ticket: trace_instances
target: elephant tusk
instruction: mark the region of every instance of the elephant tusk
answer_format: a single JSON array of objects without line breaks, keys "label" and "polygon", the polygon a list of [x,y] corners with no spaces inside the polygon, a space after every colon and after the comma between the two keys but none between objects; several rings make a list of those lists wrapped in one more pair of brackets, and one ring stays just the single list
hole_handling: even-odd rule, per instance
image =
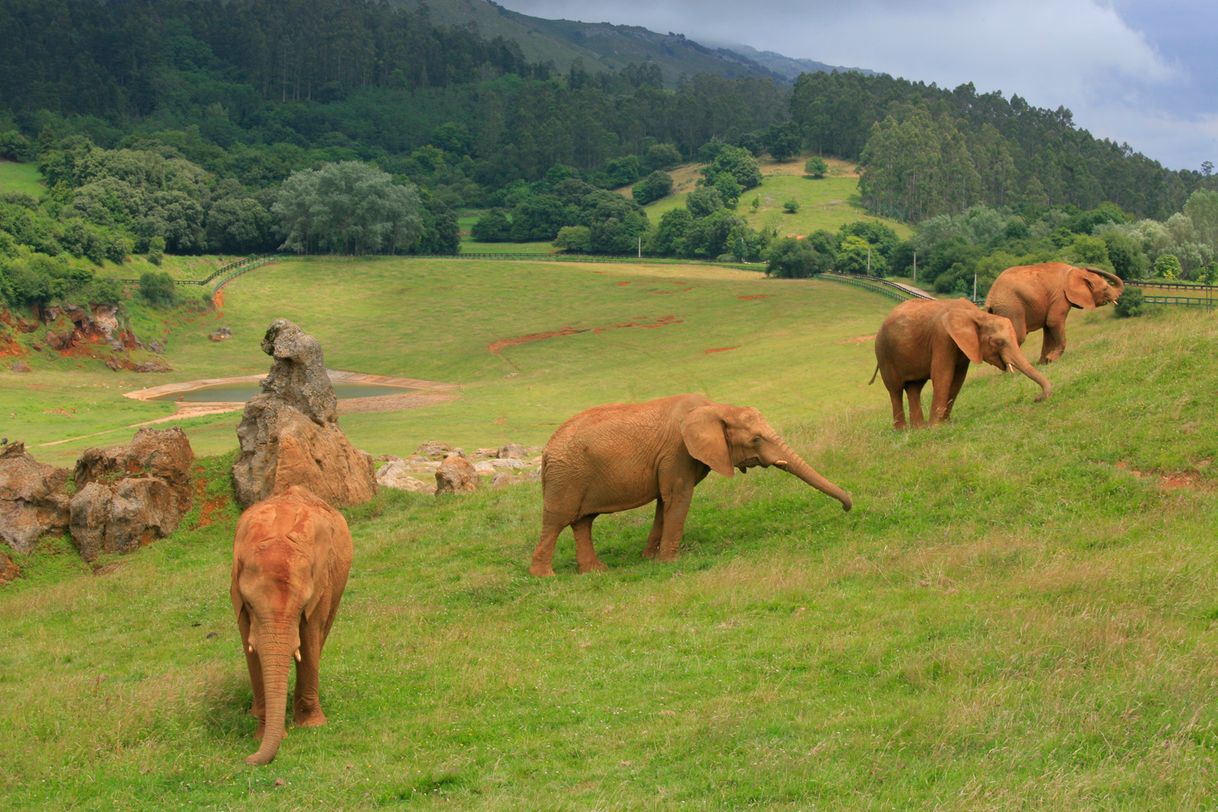
[{"label": "elephant tusk", "polygon": [[301,654],[299,649],[297,649],[294,653],[294,657],[297,662],[299,663],[302,659]]},{"label": "elephant tusk", "polygon": [[1008,363],[1006,367],[1006,371],[1009,373],[1014,371],[1014,367],[1012,363]]},{"label": "elephant tusk", "polygon": [[785,467],[789,465],[788,461],[784,459],[780,459],[774,461],[773,465],[780,467]]},{"label": "elephant tusk", "polygon": [[251,654],[254,652],[254,648],[252,644],[247,645],[247,653]]}]

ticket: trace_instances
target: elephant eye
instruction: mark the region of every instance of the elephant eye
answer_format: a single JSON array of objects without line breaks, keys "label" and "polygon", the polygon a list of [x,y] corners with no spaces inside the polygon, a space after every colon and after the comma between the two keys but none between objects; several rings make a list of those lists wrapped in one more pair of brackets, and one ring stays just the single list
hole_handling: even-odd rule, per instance
[{"label": "elephant eye", "polygon": [[756,435],[751,439],[751,444],[755,447],[759,447],[762,443],[762,438],[760,435]]}]

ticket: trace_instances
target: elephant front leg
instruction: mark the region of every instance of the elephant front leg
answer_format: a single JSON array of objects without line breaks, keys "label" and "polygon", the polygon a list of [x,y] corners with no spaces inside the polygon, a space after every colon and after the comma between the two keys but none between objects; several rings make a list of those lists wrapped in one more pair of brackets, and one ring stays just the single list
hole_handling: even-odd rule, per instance
[{"label": "elephant front leg", "polygon": [[655,558],[659,550],[664,526],[663,516],[664,512],[664,502],[662,498],[657,498],[656,502],[655,513],[653,524],[648,537],[646,546],[643,553],[644,557],[650,559]]},{"label": "elephant front leg", "polygon": [[578,519],[572,526],[575,539],[577,566],[579,574],[595,571],[605,571],[609,568],[598,558],[593,547],[591,531],[593,522],[596,517],[596,514]]},{"label": "elephant front leg", "polygon": [[323,613],[320,606],[314,615],[314,622],[310,622],[302,618],[300,625],[300,658],[296,667],[296,678],[293,708],[293,721],[296,726],[305,727],[315,727],[324,725],[327,719],[320,705],[319,694],[319,671],[321,652],[323,644],[322,621]]},{"label": "elephant front leg", "polygon": [[968,373],[968,364],[966,360],[964,365],[956,368],[950,387],[946,406],[946,410],[943,416],[944,421],[950,420],[951,412]]},{"label": "elephant front leg", "polygon": [[1044,330],[1044,334],[1040,359],[1041,364],[1051,363],[1059,359],[1064,352],[1066,342],[1064,324],[1053,326],[1046,323]]},{"label": "elephant front leg", "polygon": [[684,526],[692,499],[692,487],[672,494],[664,498],[663,521],[659,552],[659,561],[670,562],[676,559],[680,542],[683,536]]},{"label": "elephant front leg", "polygon": [[954,384],[957,371],[954,362],[950,365],[940,363],[936,364],[932,372],[932,379],[933,395],[929,425],[933,426],[949,420],[954,394],[958,394],[958,388]]},{"label": "elephant front leg", "polygon": [[921,401],[921,394],[926,380],[918,381],[910,382],[906,384],[905,391],[908,398],[911,424],[915,428],[922,428],[926,426]]}]

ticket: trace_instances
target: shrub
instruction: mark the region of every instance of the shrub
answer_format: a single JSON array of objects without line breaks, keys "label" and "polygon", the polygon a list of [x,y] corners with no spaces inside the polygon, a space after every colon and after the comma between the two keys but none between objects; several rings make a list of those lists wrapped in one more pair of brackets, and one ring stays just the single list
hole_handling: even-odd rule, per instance
[{"label": "shrub", "polygon": [[177,301],[177,294],[173,280],[167,272],[149,271],[141,275],[139,283],[139,293],[148,303],[155,307],[166,307],[171,306]]},{"label": "shrub", "polygon": [[587,226],[575,225],[562,227],[554,241],[554,245],[565,252],[578,253],[589,253],[591,246],[591,229]]},{"label": "shrub", "polygon": [[805,173],[812,178],[820,179],[824,177],[828,170],[828,166],[824,159],[818,156],[814,156],[805,161]]},{"label": "shrub", "polygon": [[798,212],[800,208],[800,203],[794,199],[784,202],[783,208],[786,213],[793,214]]},{"label": "shrub", "polygon": [[667,196],[672,193],[673,185],[671,176],[664,171],[655,170],[633,186],[632,193],[633,199],[642,206]]},{"label": "shrub", "polygon": [[1127,285],[1119,299],[1115,302],[1114,309],[1117,317],[1128,318],[1140,316],[1145,312],[1146,303],[1141,288],[1131,285]]}]

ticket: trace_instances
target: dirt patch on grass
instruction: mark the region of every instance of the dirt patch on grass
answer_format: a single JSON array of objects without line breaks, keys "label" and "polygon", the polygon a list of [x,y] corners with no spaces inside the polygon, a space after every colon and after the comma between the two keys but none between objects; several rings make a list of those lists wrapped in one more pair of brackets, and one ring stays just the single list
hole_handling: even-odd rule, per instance
[{"label": "dirt patch on grass", "polygon": [[842,342],[844,344],[859,344],[873,341],[875,337],[874,333],[869,335],[863,335],[848,339]]},{"label": "dirt patch on grass", "polygon": [[632,284],[632,281],[626,280],[622,281],[615,282],[615,285],[620,287],[624,286],[628,286]]},{"label": "dirt patch on grass", "polygon": [[746,301],[760,300],[764,299],[769,298],[769,294],[754,294],[752,295],[740,295],[737,297],[739,300]]},{"label": "dirt patch on grass", "polygon": [[[1128,471],[1134,476],[1140,479],[1144,478],[1157,479],[1157,483],[1163,491],[1186,490],[1193,490],[1212,491],[1215,487],[1214,483],[1202,477],[1198,471],[1176,471],[1148,470],[1144,471],[1134,468],[1126,461],[1120,461],[1114,466],[1119,469]],[[1200,467],[1207,467],[1210,461],[1204,461]]]},{"label": "dirt patch on grass", "polygon": [[684,322],[674,315],[666,315],[650,323],[645,323],[634,321],[602,326],[581,328],[568,325],[556,330],[534,333],[508,338],[500,339],[487,345],[487,349],[493,354],[501,356],[502,350],[512,347],[545,340],[589,332],[598,335],[612,330],[636,328],[641,329],[654,329]]},{"label": "dirt patch on grass", "polygon": [[713,354],[732,351],[739,348],[738,346],[727,346],[729,347],[709,348],[703,351],[706,354]]}]

